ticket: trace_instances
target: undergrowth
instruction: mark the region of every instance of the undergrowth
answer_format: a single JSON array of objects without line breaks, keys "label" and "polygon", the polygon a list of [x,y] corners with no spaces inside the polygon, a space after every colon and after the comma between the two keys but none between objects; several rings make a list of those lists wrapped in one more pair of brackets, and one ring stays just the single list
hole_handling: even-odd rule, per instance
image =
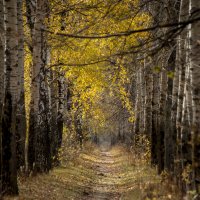
[{"label": "undergrowth", "polygon": [[[63,158],[62,165],[46,174],[38,175],[35,177],[29,177],[19,176],[19,185],[20,193],[19,197],[6,197],[5,200],[12,200],[16,199],[21,200],[62,200],[66,199],[73,200],[108,199],[131,200],[181,200],[183,199],[179,193],[178,190],[172,182],[164,176],[158,176],[155,169],[150,167],[150,165],[145,161],[146,157],[142,157],[142,154],[131,152],[124,148],[122,145],[113,147],[110,151],[102,152],[96,145],[87,142],[82,148],[78,148],[73,154],[70,159]],[[63,150],[63,157],[67,156],[69,152],[65,155]]]}]

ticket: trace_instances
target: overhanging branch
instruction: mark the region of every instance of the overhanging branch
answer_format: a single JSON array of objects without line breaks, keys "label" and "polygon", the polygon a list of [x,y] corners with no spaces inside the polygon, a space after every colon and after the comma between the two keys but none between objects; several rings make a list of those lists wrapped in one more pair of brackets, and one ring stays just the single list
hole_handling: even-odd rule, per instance
[{"label": "overhanging branch", "polygon": [[135,30],[130,30],[123,32],[114,33],[110,34],[94,35],[79,35],[66,33],[56,32],[51,31],[43,28],[43,31],[45,31],[52,34],[60,36],[68,37],[69,38],[86,39],[104,39],[116,37],[121,37],[133,35],[133,34],[147,32],[152,31],[158,29],[174,27],[178,27],[181,29],[185,27],[190,24],[194,23],[200,20],[200,17],[196,17],[196,18],[189,19],[186,21],[171,23],[163,24],[159,24],[151,27]]}]

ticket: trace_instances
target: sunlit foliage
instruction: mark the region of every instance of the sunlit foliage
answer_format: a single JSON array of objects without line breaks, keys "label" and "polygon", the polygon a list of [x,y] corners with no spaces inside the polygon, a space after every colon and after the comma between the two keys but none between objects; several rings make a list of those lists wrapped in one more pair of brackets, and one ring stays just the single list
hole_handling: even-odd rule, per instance
[{"label": "sunlit foliage", "polygon": [[[51,62],[54,70],[63,69],[66,73],[66,78],[70,83],[73,96],[72,98],[73,104],[72,111],[72,115],[79,113],[79,118],[90,124],[93,129],[106,128],[110,122],[109,120],[120,110],[120,106],[124,107],[129,113],[129,122],[134,122],[133,106],[129,98],[129,92],[127,86],[129,83],[129,76],[127,68],[123,64],[123,56],[120,56],[120,52],[136,49],[144,40],[148,39],[148,34],[144,32],[128,36],[118,37],[110,37],[103,39],[80,39],[55,35],[53,33],[65,33],[75,35],[99,35],[119,33],[148,27],[150,18],[147,12],[139,6],[139,1],[133,1],[129,0],[123,1],[92,1],[94,0],[82,1],[72,0],[67,3],[60,1],[55,1],[51,2],[51,15],[47,22],[52,33],[48,35],[51,46]],[[96,63],[92,65],[86,65],[92,62]],[[111,57],[114,55],[119,55],[116,57]]]}]

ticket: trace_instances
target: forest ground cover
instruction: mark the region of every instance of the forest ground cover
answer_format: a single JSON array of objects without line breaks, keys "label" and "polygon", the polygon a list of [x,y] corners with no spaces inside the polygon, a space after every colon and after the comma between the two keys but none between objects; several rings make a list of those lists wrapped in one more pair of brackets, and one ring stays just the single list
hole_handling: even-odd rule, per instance
[{"label": "forest ground cover", "polygon": [[67,199],[72,200],[85,200],[116,199],[125,200],[160,199],[158,200],[167,199],[172,199],[177,200],[182,199],[178,192],[176,187],[169,181],[165,180],[164,176],[158,176],[155,169],[150,167],[146,161],[137,155],[127,151],[122,145],[117,145],[110,149],[105,146],[98,147],[90,144],[82,150],[78,157],[72,161],[67,163],[60,167],[54,169],[49,174],[26,178],[24,177],[19,177],[19,185],[20,193],[19,197],[12,198],[10,197],[5,197],[5,200],[17,199],[18,200],[43,200],[47,199],[52,200],[54,199],[59,200]]}]

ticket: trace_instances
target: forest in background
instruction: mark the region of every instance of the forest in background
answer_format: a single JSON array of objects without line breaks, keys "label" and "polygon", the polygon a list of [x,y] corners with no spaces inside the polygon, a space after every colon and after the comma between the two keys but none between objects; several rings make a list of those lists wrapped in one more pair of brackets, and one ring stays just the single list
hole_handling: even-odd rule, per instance
[{"label": "forest in background", "polygon": [[200,187],[200,44],[200,2],[196,0],[105,0],[48,0],[0,0],[0,194],[18,194],[17,176],[21,173],[36,175],[40,173],[46,173],[54,167],[59,166],[62,142],[67,149],[81,147],[87,139],[99,144],[102,140],[109,140],[112,145],[122,141],[128,148],[135,149],[140,141],[145,144],[152,166],[156,166],[159,174],[167,172],[183,192],[192,194],[194,198],[199,199]]}]

